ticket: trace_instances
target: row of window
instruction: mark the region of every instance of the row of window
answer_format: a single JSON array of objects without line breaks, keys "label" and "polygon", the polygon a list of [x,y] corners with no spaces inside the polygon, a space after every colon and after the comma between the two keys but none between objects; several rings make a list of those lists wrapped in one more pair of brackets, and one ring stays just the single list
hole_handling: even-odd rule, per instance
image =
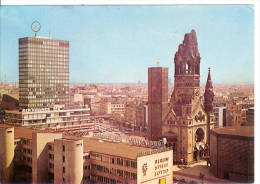
[{"label": "row of window", "polygon": [[39,46],[33,45],[27,45],[27,47],[21,47],[20,46],[19,51],[27,51],[31,52],[33,51],[37,51],[44,52],[42,51],[55,53],[60,52],[64,52],[68,53],[69,52],[69,48],[67,47],[61,47],[49,46],[37,45]]},{"label": "row of window", "polygon": [[63,59],[59,58],[58,60],[56,59],[51,58],[39,57],[41,58],[37,58],[37,62],[35,62],[35,60],[26,59],[22,59],[22,57],[19,61],[19,65],[28,64],[41,65],[45,65],[49,66],[49,64],[54,65],[52,64],[59,65],[63,64],[68,65],[68,61],[70,60],[66,59]]},{"label": "row of window", "polygon": [[32,150],[27,148],[23,148],[22,151],[23,153],[32,154]]},{"label": "row of window", "polygon": [[109,174],[113,174],[118,176],[121,177],[129,179],[135,179],[137,178],[137,174],[132,172],[127,171],[115,168],[114,170],[114,168],[110,168],[110,169],[106,167],[101,165],[91,164],[91,169],[95,170]]},{"label": "row of window", "polygon": [[91,153],[91,159],[99,160],[100,161],[109,163],[117,165],[125,166],[128,167],[137,168],[137,162],[133,160],[124,159],[119,157],[113,157],[100,154],[96,153]]},{"label": "row of window", "polygon": [[30,145],[31,144],[30,140],[22,139],[21,143],[22,141],[22,144],[26,145]]},{"label": "row of window", "polygon": [[22,71],[29,71],[29,72],[33,70],[36,70],[40,72],[42,72],[40,71],[44,72],[48,70],[51,71],[62,70],[67,69],[70,67],[65,64],[59,64],[53,63],[55,64],[38,65],[30,64],[24,63],[26,64],[20,64],[19,69],[20,73]]},{"label": "row of window", "polygon": [[37,55],[35,56],[54,57],[62,57],[66,58],[64,57],[68,58],[68,52],[51,52],[48,50],[44,50],[34,51],[30,50],[27,52],[19,52],[19,57],[26,56],[32,56]]},{"label": "row of window", "polygon": [[68,64],[69,60],[69,58],[62,58],[46,57],[37,57],[37,60],[33,58],[28,58],[28,56],[22,56],[24,57],[19,57],[19,64],[28,64],[26,63],[35,64],[44,64],[49,65],[50,60],[53,66],[54,63],[55,64]]},{"label": "row of window", "polygon": [[32,163],[32,158],[30,157],[22,156],[21,159],[21,161],[26,161],[24,162]]},{"label": "row of window", "polygon": [[58,57],[54,56],[50,57],[39,55],[26,55],[22,56],[19,56],[19,63],[27,63],[28,60],[32,60],[34,64],[36,62],[46,63],[44,62],[49,63],[49,60],[54,60],[56,64],[58,62],[63,62],[68,63],[69,61],[69,57]]},{"label": "row of window", "polygon": [[[39,87],[38,91],[39,90],[42,90],[39,88],[44,87],[46,87],[42,89],[44,90],[48,90],[46,88],[50,86],[51,84],[56,85],[56,86],[57,89],[54,89],[58,91],[63,90],[65,89],[59,89],[64,86],[67,87],[64,85],[62,85],[68,82],[68,80],[67,80],[62,77],[61,76],[61,80],[51,80],[53,79],[48,80],[48,82],[45,80],[41,80],[37,79],[36,81],[41,83],[42,84],[28,83],[22,84],[26,87],[35,89],[35,87]],[[52,89],[49,91],[53,91],[53,87]],[[26,81],[21,81],[24,82],[28,82]],[[42,81],[46,81],[46,83],[44,82]],[[23,87],[22,85],[21,87]]]},{"label": "row of window", "polygon": [[53,47],[57,48],[57,47],[61,48],[63,47],[67,48],[69,47],[69,43],[68,41],[54,40],[50,39],[46,39],[42,40],[44,39],[30,38],[24,38],[26,39],[22,38],[24,39],[19,39],[19,48],[22,48],[25,44],[28,47],[35,47],[33,48],[40,47],[44,48],[47,47]]},{"label": "row of window", "polygon": [[108,184],[115,184],[120,183],[120,182],[114,179],[109,178],[102,176],[97,175],[93,175],[92,179],[93,178],[94,180],[94,177],[96,181],[99,182],[105,183]]},{"label": "row of window", "polygon": [[[33,87],[29,88],[28,86],[28,82],[27,84],[19,84],[19,88],[21,92],[22,90],[20,89],[26,88],[22,91],[44,91],[42,90],[47,91],[60,91],[60,88],[64,86],[66,89],[67,91],[68,89],[68,84],[64,83],[42,83],[42,86],[40,86],[40,84],[37,85],[32,88]],[[55,88],[57,89],[52,89]]]},{"label": "row of window", "polygon": [[[49,75],[50,73],[57,74],[58,76],[62,76],[66,74],[68,75],[68,66],[57,67],[43,68],[39,69],[38,67],[34,67],[30,66],[27,68],[19,68],[19,72],[24,72],[22,73],[29,75],[33,75],[34,77],[42,75],[43,76],[44,76],[48,73]],[[62,73],[62,75],[59,74]],[[24,73],[25,71],[26,73]]]}]

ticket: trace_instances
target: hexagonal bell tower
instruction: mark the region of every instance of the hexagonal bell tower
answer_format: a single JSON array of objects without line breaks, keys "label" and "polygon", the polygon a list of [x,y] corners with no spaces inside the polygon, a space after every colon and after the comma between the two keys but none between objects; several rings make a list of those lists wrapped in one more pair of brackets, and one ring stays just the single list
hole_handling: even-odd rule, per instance
[{"label": "hexagonal bell tower", "polygon": [[[208,71],[208,76],[205,89],[204,98],[204,104],[205,110],[207,114],[207,133],[208,131],[207,144],[209,148],[210,146],[210,129],[213,129],[214,127],[214,120],[213,105],[214,95],[212,82],[211,78],[210,69],[210,67]],[[209,155],[209,152],[205,154]]]},{"label": "hexagonal bell tower", "polygon": [[167,145],[173,147],[174,157],[175,162],[183,161],[188,163],[202,159],[204,155],[205,150],[208,149],[207,144],[207,115],[202,102],[200,92],[200,54],[198,50],[198,44],[195,30],[193,30],[189,33],[185,34],[183,42],[179,46],[174,58],[175,71],[174,80],[174,90],[171,97],[169,110],[164,120],[162,131],[162,136],[167,137]]}]

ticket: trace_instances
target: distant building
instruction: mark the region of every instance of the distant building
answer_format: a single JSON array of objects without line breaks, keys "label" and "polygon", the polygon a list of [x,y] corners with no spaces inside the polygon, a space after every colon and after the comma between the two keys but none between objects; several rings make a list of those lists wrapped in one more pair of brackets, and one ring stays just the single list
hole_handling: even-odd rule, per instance
[{"label": "distant building", "polygon": [[149,68],[148,69],[148,138],[151,140],[157,140],[161,139],[162,135],[162,124],[168,110],[168,68],[158,67],[151,67]]},{"label": "distant building", "polygon": [[82,94],[77,93],[75,94],[74,95],[74,103],[77,104],[83,104],[84,102],[84,98]]},{"label": "distant building", "polygon": [[246,120],[247,120],[245,124],[247,126],[254,126],[254,111],[255,111],[253,107],[251,108],[249,108],[246,112]]},{"label": "distant building", "polygon": [[136,127],[136,102],[134,101],[130,101],[126,103],[125,108],[125,121],[134,127],[135,125]]},{"label": "distant building", "polygon": [[163,147],[158,149],[132,145],[120,142],[112,142],[105,140],[99,140],[95,138],[81,138],[73,136],[69,136],[59,133],[51,133],[38,130],[34,130],[22,127],[11,127],[4,125],[0,125],[1,144],[0,155],[0,170],[1,174],[0,183],[10,182],[54,183],[71,183],[75,184],[88,183],[108,183],[112,184],[123,183],[140,183],[145,182],[157,184],[173,184],[172,169],[172,150]]},{"label": "distant building", "polygon": [[19,108],[19,97],[17,95],[3,94],[2,101],[0,103],[0,110],[18,110]]},{"label": "distant building", "polygon": [[223,127],[227,126],[226,123],[226,107],[216,107],[212,108],[214,109],[215,125],[215,127]]},{"label": "distant building", "polygon": [[226,112],[227,126],[241,126],[245,124],[246,122],[246,111],[247,109],[242,106],[244,105],[240,103],[233,100],[227,103]]},{"label": "distant building", "polygon": [[100,108],[101,113],[99,114],[107,114],[120,113],[124,113],[125,111],[125,103],[121,101],[105,99],[101,101]]},{"label": "distant building", "polygon": [[125,118],[126,122],[130,123],[133,127],[140,129],[145,127],[145,123],[144,122],[145,120],[144,103],[140,101],[135,100],[133,101],[127,102],[125,106]]},{"label": "distant building", "polygon": [[228,179],[239,182],[250,182],[250,183],[254,182],[254,127],[246,126],[241,127],[233,127],[217,128],[211,131],[210,148],[210,155],[211,171],[216,177],[221,178]]},{"label": "distant building", "polygon": [[147,102],[144,106],[144,128],[147,128],[148,126],[148,114],[149,116],[148,109],[148,105]]},{"label": "distant building", "polygon": [[34,108],[43,108],[48,107],[53,104],[60,104],[69,105],[69,41],[59,40],[54,40],[50,38],[44,37],[35,36],[33,37],[27,37],[19,39],[19,105],[21,109]]},{"label": "distant building", "polygon": [[146,128],[145,121],[145,109],[144,105],[146,105],[142,102],[138,102],[136,108],[136,127],[141,130],[141,129]]}]

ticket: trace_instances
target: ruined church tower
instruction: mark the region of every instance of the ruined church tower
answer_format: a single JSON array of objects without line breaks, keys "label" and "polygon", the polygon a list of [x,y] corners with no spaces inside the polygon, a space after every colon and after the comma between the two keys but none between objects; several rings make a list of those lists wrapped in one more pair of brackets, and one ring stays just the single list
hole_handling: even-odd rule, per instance
[{"label": "ruined church tower", "polygon": [[179,45],[178,50],[175,54],[174,59],[175,72],[174,75],[174,90],[171,96],[169,110],[164,120],[162,130],[162,136],[167,138],[167,146],[173,146],[174,160],[177,162],[181,160],[188,163],[202,159],[208,148],[208,138],[209,130],[214,126],[213,122],[208,123],[207,111],[204,106],[200,92],[200,62],[201,58],[199,53],[197,39],[195,30],[193,30],[189,33],[185,34],[183,42]]}]

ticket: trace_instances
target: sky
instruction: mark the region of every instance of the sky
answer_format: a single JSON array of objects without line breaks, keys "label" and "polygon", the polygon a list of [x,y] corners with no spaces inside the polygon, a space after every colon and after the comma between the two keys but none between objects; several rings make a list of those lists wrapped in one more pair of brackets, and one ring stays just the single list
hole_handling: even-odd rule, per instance
[{"label": "sky", "polygon": [[196,32],[201,60],[201,84],[206,83],[208,68],[211,67],[211,77],[214,84],[233,83],[254,83],[254,5],[200,5],[128,6],[123,6],[0,6],[0,81],[18,82],[18,38],[35,36],[30,27],[32,22],[36,20],[42,24],[38,36],[49,36],[54,39],[61,40],[70,40],[70,83],[136,83],[140,81],[146,83],[148,76],[148,67],[156,66],[157,57],[159,58],[160,66],[169,68],[169,77],[174,81],[174,56],[179,44],[183,41],[185,33],[189,33],[193,28]]}]

